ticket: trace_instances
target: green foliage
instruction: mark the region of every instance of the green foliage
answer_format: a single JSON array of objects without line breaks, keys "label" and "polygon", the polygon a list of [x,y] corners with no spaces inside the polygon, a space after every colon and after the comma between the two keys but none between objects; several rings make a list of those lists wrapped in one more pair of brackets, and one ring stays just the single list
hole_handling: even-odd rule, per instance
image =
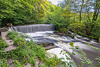
[{"label": "green foliage", "polygon": [[31,65],[34,66],[36,62],[34,57],[30,57],[28,60]]},{"label": "green foliage", "polygon": [[10,32],[9,31],[7,36],[11,39],[15,39],[13,38],[18,37],[18,32],[14,31]]},{"label": "green foliage", "polygon": [[85,24],[81,23],[73,23],[69,25],[68,28],[70,30],[76,33],[80,33],[78,32],[83,33],[85,34]]},{"label": "green foliage", "polygon": [[18,45],[16,46],[21,45],[26,45],[26,43],[25,39],[24,39],[20,37],[16,37],[15,39],[14,37],[14,45]]},{"label": "green foliage", "polygon": [[39,67],[49,67],[44,65],[43,65],[39,65]]},{"label": "green foliage", "polygon": [[[17,48],[11,51],[9,51],[7,56],[8,58],[13,58],[14,60],[19,60],[19,62],[20,64],[24,64],[28,62],[33,66],[35,65],[35,56],[37,56],[41,61],[44,61],[46,56],[46,52],[45,52],[45,49],[43,47],[39,46],[35,43],[32,40],[29,42],[29,41],[25,41],[25,40],[22,34],[13,31],[13,32],[10,32],[8,33],[8,36],[12,38],[13,37],[14,43],[15,45],[17,45]],[[18,35],[18,36],[17,35]],[[16,36],[17,36],[17,37]],[[23,38],[22,38],[23,37]]]},{"label": "green foliage", "polygon": [[54,56],[46,60],[45,65],[50,67],[54,67],[57,66],[58,63],[59,65],[60,61],[57,57],[58,56]]},{"label": "green foliage", "polygon": [[100,37],[99,39],[99,44],[100,42]]},{"label": "green foliage", "polygon": [[61,54],[62,54],[66,56],[66,58],[61,58],[59,59],[64,60],[66,59],[66,61],[62,61],[62,63],[61,64],[65,67],[69,66],[70,67],[75,67],[75,62],[73,62],[69,54],[70,53],[68,53],[65,51],[61,51],[60,55]]},{"label": "green foliage", "polygon": [[[13,31],[14,32],[10,32],[8,33],[9,35],[8,34],[9,37],[13,36],[14,42],[17,46],[17,48],[11,51],[10,50],[6,56],[8,58],[13,58],[14,61],[15,59],[17,64],[15,65],[20,66],[20,64],[24,64],[28,62],[29,64],[30,62],[31,66],[34,66],[36,62],[35,59],[36,56],[40,61],[45,63],[44,67],[45,66],[46,67],[50,66],[54,66],[59,65],[60,61],[61,62],[57,57],[57,56],[52,57],[50,58],[46,57],[46,55],[45,48],[42,47],[38,45],[31,40],[32,41],[25,41],[24,38],[21,37],[22,34],[18,33]],[[17,37],[15,36],[18,35]],[[44,65],[39,65],[42,66]],[[23,44],[24,42],[24,46]]]},{"label": "green foliage", "polygon": [[0,59],[0,67],[9,67],[9,65],[7,63],[6,59]]},{"label": "green foliage", "polygon": [[8,46],[8,44],[3,40],[2,39],[0,36],[0,50]]},{"label": "green foliage", "polygon": [[31,23],[42,21],[43,21],[43,20],[45,16],[45,12],[49,6],[46,4],[48,4],[47,0],[30,0],[32,1],[24,0],[13,0],[15,1],[11,0],[0,0],[0,7],[1,5],[0,10],[0,24],[4,26],[5,25],[8,23],[13,23],[11,24],[17,25]]},{"label": "green foliage", "polygon": [[[89,60],[87,57],[87,56],[83,50],[77,46],[73,46],[75,47],[69,48],[73,50],[72,55],[76,55],[76,54],[80,56],[81,57],[76,57],[79,58],[81,60],[82,64],[89,64],[91,67],[93,64],[92,65],[93,61]],[[77,50],[78,50],[78,51],[77,52]]]},{"label": "green foliage", "polygon": [[98,39],[99,41],[100,36],[99,32],[100,34],[100,23],[98,23],[96,22],[92,30],[92,33],[93,37],[99,38]]},{"label": "green foliage", "polygon": [[74,43],[72,42],[71,41],[69,45],[72,47],[74,47]]},{"label": "green foliage", "polygon": [[100,57],[94,59],[97,60],[99,64],[100,62]]}]

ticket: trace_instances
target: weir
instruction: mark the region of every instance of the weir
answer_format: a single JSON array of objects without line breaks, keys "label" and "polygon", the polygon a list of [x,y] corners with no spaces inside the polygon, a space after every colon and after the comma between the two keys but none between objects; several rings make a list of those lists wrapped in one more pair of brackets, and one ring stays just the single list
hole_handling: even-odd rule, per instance
[{"label": "weir", "polygon": [[13,27],[16,31],[24,33],[31,33],[43,31],[54,31],[54,29],[53,24],[35,24],[31,25],[27,25],[19,26],[15,26]]}]

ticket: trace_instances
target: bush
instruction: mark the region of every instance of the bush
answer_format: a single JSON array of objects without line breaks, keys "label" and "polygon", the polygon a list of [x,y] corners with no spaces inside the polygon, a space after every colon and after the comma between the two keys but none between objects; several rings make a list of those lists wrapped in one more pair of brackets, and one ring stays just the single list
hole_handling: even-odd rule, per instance
[{"label": "bush", "polygon": [[56,55],[46,60],[45,64],[50,67],[53,67],[58,66],[56,65],[60,63],[60,59],[58,59]]},{"label": "bush", "polygon": [[99,41],[100,35],[100,23],[95,23],[94,27],[92,29],[92,34],[90,35],[94,35],[92,36],[98,38]]},{"label": "bush", "polygon": [[86,33],[85,28],[86,30],[85,25],[84,23],[73,23],[69,25],[68,28],[69,30],[75,32],[73,33],[77,33],[81,35],[85,35]]},{"label": "bush", "polygon": [[33,67],[35,65],[35,61],[36,62],[34,57],[30,57],[28,60],[28,61]]},{"label": "bush", "polygon": [[15,39],[14,38],[18,37],[18,32],[14,31],[10,32],[9,31],[7,36],[11,39]]},{"label": "bush", "polygon": [[6,61],[6,59],[0,59],[0,67],[9,67],[9,66]]},{"label": "bush", "polygon": [[85,33],[84,29],[85,31],[85,24],[83,23],[73,23],[69,25],[68,28],[70,30],[76,33],[80,32],[84,32]]},{"label": "bush", "polygon": [[0,38],[0,50],[3,48],[7,47],[9,45],[3,40],[2,40],[1,36]]},{"label": "bush", "polygon": [[39,67],[47,67],[49,66],[43,65],[39,65]]},{"label": "bush", "polygon": [[26,45],[26,43],[25,39],[20,37],[16,37],[15,39],[14,37],[14,45],[18,45],[16,46],[21,45]]}]

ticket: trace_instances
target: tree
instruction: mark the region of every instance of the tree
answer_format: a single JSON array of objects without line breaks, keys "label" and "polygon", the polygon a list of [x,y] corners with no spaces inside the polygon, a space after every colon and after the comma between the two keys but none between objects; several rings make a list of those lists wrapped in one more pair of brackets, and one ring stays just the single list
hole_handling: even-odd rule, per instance
[{"label": "tree", "polygon": [[93,23],[96,21],[100,10],[100,1],[98,0],[95,1],[94,12],[92,22]]}]

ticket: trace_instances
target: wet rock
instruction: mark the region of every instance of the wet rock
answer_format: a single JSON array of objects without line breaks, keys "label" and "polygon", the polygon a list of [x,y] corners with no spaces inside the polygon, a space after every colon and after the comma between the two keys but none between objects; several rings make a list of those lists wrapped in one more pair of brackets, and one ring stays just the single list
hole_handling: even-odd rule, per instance
[{"label": "wet rock", "polygon": [[54,43],[44,42],[37,42],[38,45],[42,45],[44,47],[51,46],[52,45],[53,47]]},{"label": "wet rock", "polygon": [[46,50],[52,49],[58,47],[56,46],[48,46],[43,48],[47,49]]}]

